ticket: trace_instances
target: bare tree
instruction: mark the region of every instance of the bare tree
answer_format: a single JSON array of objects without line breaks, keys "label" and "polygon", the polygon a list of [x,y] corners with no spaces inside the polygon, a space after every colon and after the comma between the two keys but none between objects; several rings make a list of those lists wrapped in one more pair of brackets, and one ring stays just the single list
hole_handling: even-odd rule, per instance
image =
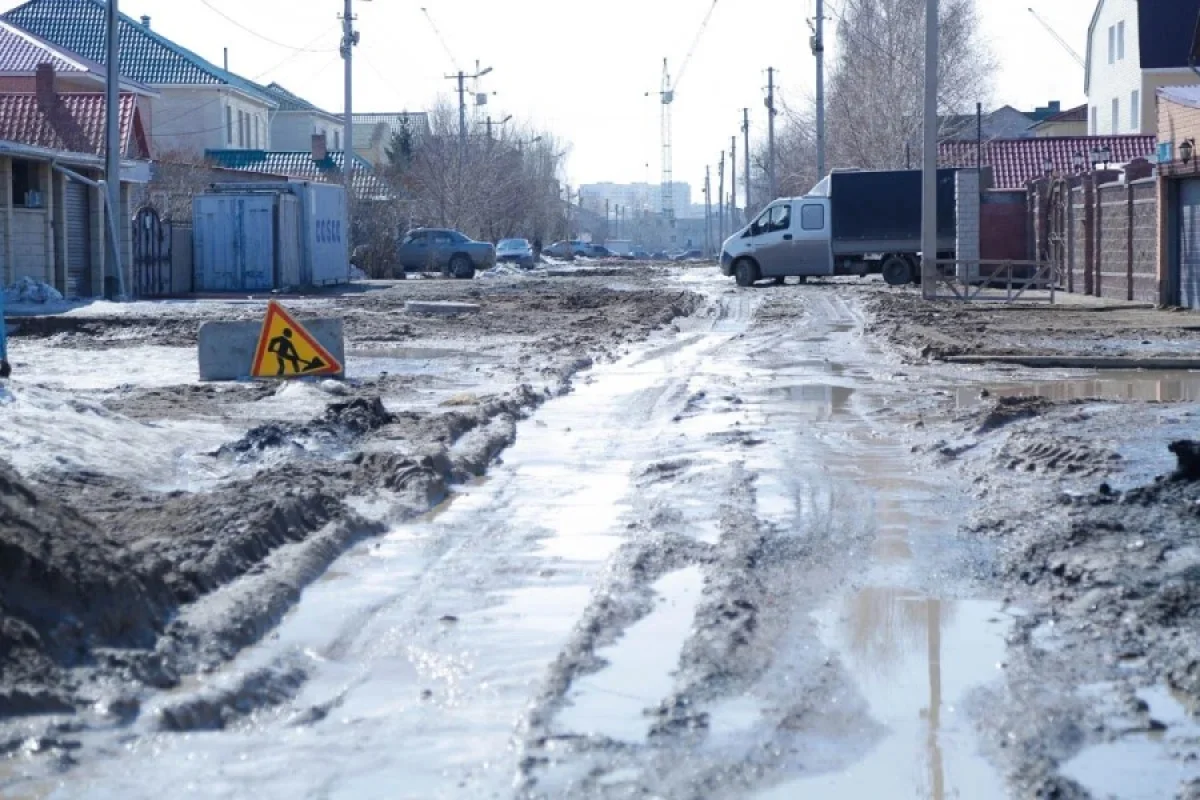
[{"label": "bare tree", "polygon": [[[925,0],[843,0],[838,20],[836,58],[831,68],[827,94],[827,121],[830,165],[837,167],[881,169],[905,167],[907,145],[920,142],[923,120],[924,39]],[[990,77],[996,65],[981,35],[975,0],[941,0],[939,15],[939,113],[942,120],[973,111],[976,102],[986,102],[990,95]],[[822,177],[815,175],[814,104],[805,102],[803,111],[785,109],[777,146],[777,170],[781,192],[788,194],[803,193]]]}]

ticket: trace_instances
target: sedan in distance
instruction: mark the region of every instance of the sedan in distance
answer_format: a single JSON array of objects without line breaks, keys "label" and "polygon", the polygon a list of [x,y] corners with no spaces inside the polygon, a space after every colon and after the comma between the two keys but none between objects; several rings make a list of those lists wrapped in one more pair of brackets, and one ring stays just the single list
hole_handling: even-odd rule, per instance
[{"label": "sedan in distance", "polygon": [[449,229],[420,228],[411,231],[402,239],[397,252],[398,260],[406,271],[440,271],[444,276],[460,279],[471,279],[476,271],[490,268],[496,264],[496,247],[489,242],[476,241],[457,231]]},{"label": "sedan in distance", "polygon": [[496,246],[496,258],[499,263],[509,263],[516,264],[525,269],[531,269],[535,264],[535,258],[531,243],[523,238],[502,239]]}]

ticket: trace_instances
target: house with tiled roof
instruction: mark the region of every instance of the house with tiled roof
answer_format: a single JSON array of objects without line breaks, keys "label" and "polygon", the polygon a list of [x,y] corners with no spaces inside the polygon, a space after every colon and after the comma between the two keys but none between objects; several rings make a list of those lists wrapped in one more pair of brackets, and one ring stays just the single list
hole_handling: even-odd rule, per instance
[{"label": "house with tiled roof", "polygon": [[1157,88],[1168,86],[1199,84],[1200,78],[1189,67],[1193,36],[1200,7],[1200,0],[1097,0],[1088,31],[1085,77],[1085,91],[1088,102],[1089,132],[1094,135],[1154,133],[1157,123],[1155,100]]},{"label": "house with tiled roof", "polygon": [[354,114],[354,152],[376,166],[385,166],[388,162],[387,151],[391,143],[393,135],[401,131],[405,125],[412,134],[415,145],[431,134],[431,130],[427,112],[398,112]]},{"label": "house with tiled roof", "polygon": [[344,136],[344,122],[343,118],[321,108],[288,90],[278,83],[273,82],[262,89],[278,102],[278,108],[270,117],[271,148],[283,151],[296,151],[310,149],[313,135],[323,135],[334,151],[341,150]]},{"label": "house with tiled roof", "polygon": [[1153,159],[1156,147],[1154,135],[1120,135],[1093,137],[1030,137],[985,141],[977,147],[975,142],[946,141],[939,143],[939,167],[973,167],[979,164],[992,169],[992,189],[1025,189],[1028,182],[1046,176],[1047,170],[1059,174],[1075,174],[1091,168],[1091,152],[1106,148],[1111,158],[1111,165],[1123,165],[1140,158]]},{"label": "house with tiled roof", "polygon": [[[279,176],[286,179],[335,183],[341,183],[345,156],[344,151],[331,151],[321,152],[318,145],[318,151],[209,150],[206,154],[208,161],[215,166],[225,169]],[[390,197],[390,190],[379,178],[369,162],[360,157],[355,157],[354,194],[360,200],[384,201]]]},{"label": "house with tiled roof", "polygon": [[[148,123],[151,142],[158,153],[200,153],[213,148],[243,148],[267,149],[271,147],[270,115],[279,109],[278,99],[258,85],[217,66],[153,30],[149,16],[136,21],[122,14],[119,21],[120,75],[153,88],[156,93],[149,104]],[[101,0],[30,0],[3,14],[0,19],[39,39],[96,64],[106,64],[106,4]]]},{"label": "house with tiled roof", "polygon": [[1047,116],[1033,126],[1031,130],[1033,136],[1042,137],[1082,137],[1088,135],[1088,107],[1086,103],[1073,108],[1058,112]]},{"label": "house with tiled roof", "polygon": [[[0,92],[0,280],[6,285],[25,276],[53,285],[69,297],[97,296],[119,283],[105,249],[105,206],[98,182],[104,175],[106,96],[98,92],[59,91],[52,62],[47,62],[37,71],[35,92]],[[135,93],[121,93],[118,117],[122,162],[120,219],[129,219],[134,187],[148,180],[150,147]],[[122,223],[122,260],[128,280],[132,258],[129,226]]]}]

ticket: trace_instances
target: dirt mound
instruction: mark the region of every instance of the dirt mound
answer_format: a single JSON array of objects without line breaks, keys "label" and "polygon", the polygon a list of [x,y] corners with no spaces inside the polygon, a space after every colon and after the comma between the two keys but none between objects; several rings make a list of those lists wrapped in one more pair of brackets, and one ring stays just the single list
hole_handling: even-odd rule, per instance
[{"label": "dirt mound", "polygon": [[991,432],[1014,422],[1039,416],[1054,407],[1054,403],[1047,399],[1039,397],[1001,397],[991,404],[987,411],[983,414],[981,422],[975,433],[980,434]]},{"label": "dirt mound", "polygon": [[329,405],[320,416],[308,423],[298,424],[272,422],[253,428],[237,441],[222,446],[213,454],[219,456],[258,453],[268,449],[289,446],[298,446],[302,440],[313,439],[329,445],[332,441],[356,438],[379,429],[393,422],[395,418],[384,406],[380,397],[374,396]]},{"label": "dirt mound", "polygon": [[171,606],[163,585],[147,581],[133,573],[117,541],[104,534],[96,523],[21,478],[8,464],[0,461],[0,675],[15,667],[13,660],[20,649],[41,652],[59,664],[72,665],[85,658],[88,650],[96,646],[151,647]]}]

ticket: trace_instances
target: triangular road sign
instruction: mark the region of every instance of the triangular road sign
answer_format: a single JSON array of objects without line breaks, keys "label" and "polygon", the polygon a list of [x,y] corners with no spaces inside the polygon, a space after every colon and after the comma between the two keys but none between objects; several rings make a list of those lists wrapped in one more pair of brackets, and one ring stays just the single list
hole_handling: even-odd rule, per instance
[{"label": "triangular road sign", "polygon": [[260,335],[250,375],[259,378],[289,378],[310,376],[335,375],[342,372],[342,365],[298,322],[277,302],[270,300]]}]

